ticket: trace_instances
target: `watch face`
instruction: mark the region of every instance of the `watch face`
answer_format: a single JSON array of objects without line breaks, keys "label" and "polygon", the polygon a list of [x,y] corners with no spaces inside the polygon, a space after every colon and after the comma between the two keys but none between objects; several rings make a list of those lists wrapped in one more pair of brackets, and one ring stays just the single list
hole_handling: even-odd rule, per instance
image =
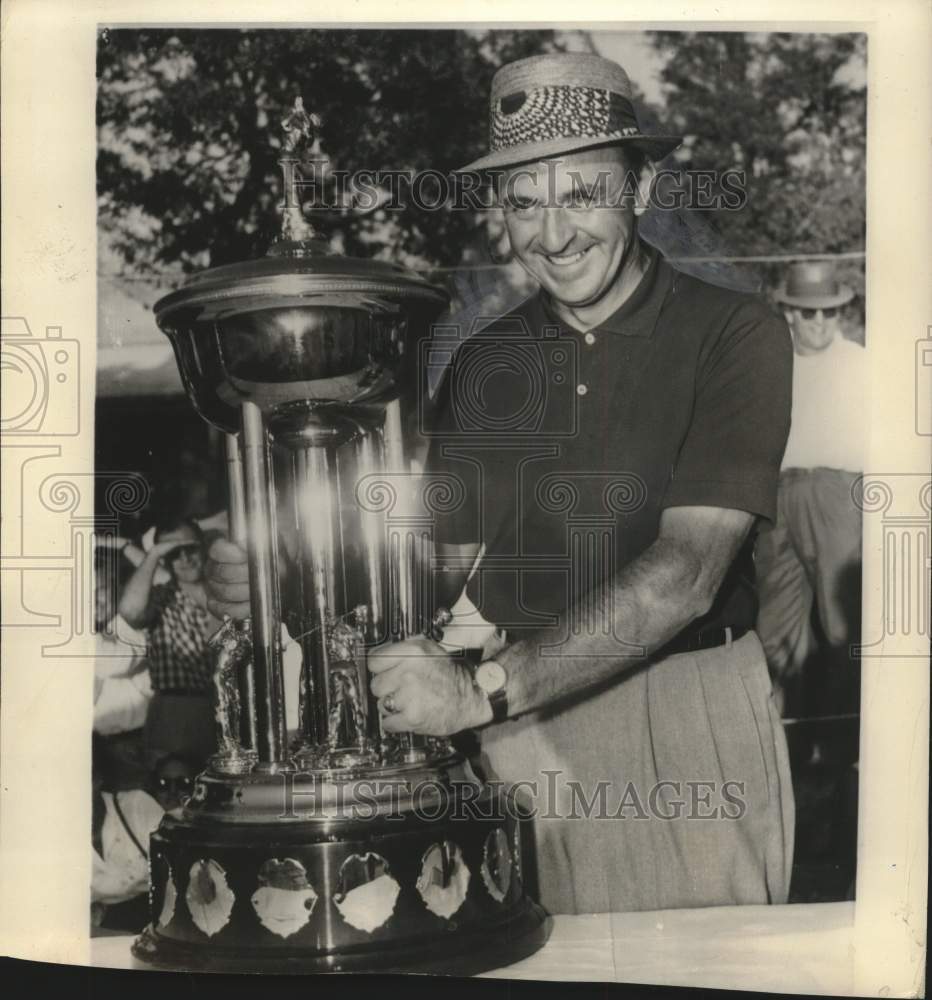
[{"label": "watch face", "polygon": [[503,667],[493,659],[480,664],[476,670],[475,677],[476,682],[482,690],[488,694],[496,691],[504,687],[507,678]]}]

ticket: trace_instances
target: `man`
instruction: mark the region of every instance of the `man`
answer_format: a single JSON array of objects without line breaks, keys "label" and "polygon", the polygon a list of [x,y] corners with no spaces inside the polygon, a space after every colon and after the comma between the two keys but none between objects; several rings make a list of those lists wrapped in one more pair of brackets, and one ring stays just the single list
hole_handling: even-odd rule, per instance
[{"label": "man", "polygon": [[[756,551],[761,603],[758,628],[781,704],[785,691],[801,679],[807,663],[817,667],[810,678],[816,690],[800,705],[787,705],[788,709],[832,713],[857,708],[857,670],[850,657],[850,646],[859,640],[861,513],[855,498],[855,482],[862,469],[865,394],[865,348],[841,335],[840,310],[854,298],[853,290],[839,283],[833,266],[826,262],[793,263],[774,297],[783,305],[792,336],[794,351],[792,426],[782,465],[778,495],[778,514],[774,527],[760,535]],[[821,644],[813,626],[813,610],[821,633]]]},{"label": "man", "polygon": [[[427,473],[461,480],[467,502],[435,523],[441,567],[438,604],[452,605],[482,547],[469,594],[501,637],[498,650],[473,673],[426,638],[373,650],[368,663],[385,730],[445,735],[480,727],[487,773],[519,788],[538,813],[535,832],[541,903],[553,912],[591,912],[786,900],[791,860],[792,802],[784,742],[759,641],[750,630],[755,609],[749,578],[754,522],[774,517],[777,474],[788,428],[791,349],[784,323],[758,301],[679,274],[638,238],[637,221],[652,173],[649,163],[675,148],[679,139],[642,134],[632,110],[630,82],[620,66],[592,55],[548,55],[504,66],[492,82],[491,152],[465,169],[496,172],[512,252],[540,285],[541,292],[459,348],[445,383]],[[243,557],[218,547],[210,573],[221,610],[234,611],[245,595],[236,570]]]}]

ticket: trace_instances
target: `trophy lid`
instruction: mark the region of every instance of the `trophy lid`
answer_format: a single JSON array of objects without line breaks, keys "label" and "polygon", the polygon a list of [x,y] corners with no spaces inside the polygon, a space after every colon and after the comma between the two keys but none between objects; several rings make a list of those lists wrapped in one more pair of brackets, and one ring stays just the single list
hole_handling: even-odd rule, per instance
[{"label": "trophy lid", "polygon": [[286,173],[281,235],[264,258],[215,267],[189,278],[183,287],[160,299],[153,307],[157,324],[171,339],[186,391],[205,420],[227,431],[236,430],[238,402],[249,400],[266,409],[278,410],[300,400],[312,405],[366,403],[398,390],[415,361],[413,343],[450,300],[444,290],[404,267],[384,261],[353,258],[333,253],[305,218],[292,183],[297,170],[323,164],[315,132],[321,120],[305,111],[299,97],[293,110],[282,123],[285,133],[280,161]]},{"label": "trophy lid", "polygon": [[377,311],[390,305],[419,301],[440,308],[447,303],[446,293],[417,274],[390,262],[354,258],[318,251],[296,255],[274,254],[259,259],[212,268],[188,279],[182,288],[160,299],[154,307],[157,324],[168,333],[179,321],[184,322],[194,314],[200,319],[209,319],[253,308],[311,305],[322,297],[345,306]]}]

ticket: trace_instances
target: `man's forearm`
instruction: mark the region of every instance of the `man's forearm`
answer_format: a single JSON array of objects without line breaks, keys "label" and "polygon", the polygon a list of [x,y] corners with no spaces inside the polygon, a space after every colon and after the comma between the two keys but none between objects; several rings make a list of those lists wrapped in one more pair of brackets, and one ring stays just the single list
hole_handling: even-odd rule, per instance
[{"label": "man's forearm", "polygon": [[[675,541],[660,539],[598,592],[576,602],[568,620],[597,626],[590,631],[586,626],[569,633],[551,656],[544,648],[555,641],[553,633],[541,633],[513,644],[495,657],[507,670],[510,715],[542,707],[636,666],[709,608],[717,581],[707,580],[690,549]],[[602,622],[610,622],[610,629],[604,629]]]}]

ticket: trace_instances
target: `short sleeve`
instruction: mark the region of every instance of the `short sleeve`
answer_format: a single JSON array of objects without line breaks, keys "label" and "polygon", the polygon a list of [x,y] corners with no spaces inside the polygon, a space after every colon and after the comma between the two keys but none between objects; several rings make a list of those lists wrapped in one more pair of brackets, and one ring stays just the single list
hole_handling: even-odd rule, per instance
[{"label": "short sleeve", "polygon": [[700,355],[693,416],[675,465],[663,506],[709,506],[743,510],[773,521],[776,513],[776,495],[780,466],[790,426],[793,350],[787,323],[757,299],[745,298],[726,318],[721,332]]}]

